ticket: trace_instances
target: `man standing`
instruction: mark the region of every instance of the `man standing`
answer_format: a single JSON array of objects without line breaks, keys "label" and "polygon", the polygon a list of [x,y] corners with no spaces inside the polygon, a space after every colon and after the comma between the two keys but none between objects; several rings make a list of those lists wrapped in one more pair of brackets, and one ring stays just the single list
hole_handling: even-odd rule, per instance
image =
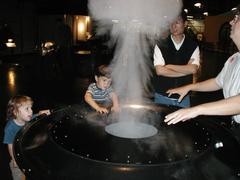
[{"label": "man standing", "polygon": [[190,107],[190,98],[188,94],[180,103],[175,97],[168,97],[166,91],[170,89],[174,88],[191,83],[193,79],[193,74],[196,73],[200,64],[200,59],[199,48],[196,42],[191,39],[191,38],[184,34],[185,27],[187,26],[187,18],[184,10],[170,26],[170,30],[171,34],[164,40],[155,46],[154,51],[154,65],[156,73],[153,79],[153,85],[155,90],[154,101],[156,103],[176,106],[183,107]]},{"label": "man standing", "polygon": [[170,125],[171,124],[175,124],[179,122],[183,122],[194,118],[201,115],[210,115],[227,116],[232,115],[232,128],[231,126],[232,131],[236,137],[240,142],[240,5],[238,5],[235,16],[232,21],[230,21],[231,28],[230,37],[238,48],[238,52],[234,53],[231,57],[229,57],[220,73],[214,78],[209,79],[204,81],[192,84],[187,85],[170,90],[166,93],[173,94],[179,94],[180,96],[178,100],[180,102],[190,91],[207,92],[216,91],[222,89],[223,91],[224,99],[218,100],[218,101],[201,104],[190,108],[184,108],[174,112],[166,116],[165,122]]}]

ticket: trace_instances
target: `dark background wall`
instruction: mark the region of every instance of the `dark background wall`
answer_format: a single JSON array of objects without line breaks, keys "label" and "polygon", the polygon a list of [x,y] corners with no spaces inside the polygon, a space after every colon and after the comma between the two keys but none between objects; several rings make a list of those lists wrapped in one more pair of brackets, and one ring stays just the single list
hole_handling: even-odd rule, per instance
[{"label": "dark background wall", "polygon": [[[19,54],[26,53],[30,53],[34,51],[43,41],[50,40],[54,40],[54,36],[56,28],[57,22],[56,20],[64,17],[64,14],[68,14],[87,15],[87,0],[74,0],[69,3],[68,1],[64,0],[57,1],[53,0],[37,0],[33,1],[27,0],[11,0],[7,1],[0,1],[0,37],[1,35],[0,42],[1,44],[5,43],[7,38],[13,38],[17,46],[11,50],[0,48],[0,55]],[[7,31],[10,33],[5,33]]]}]

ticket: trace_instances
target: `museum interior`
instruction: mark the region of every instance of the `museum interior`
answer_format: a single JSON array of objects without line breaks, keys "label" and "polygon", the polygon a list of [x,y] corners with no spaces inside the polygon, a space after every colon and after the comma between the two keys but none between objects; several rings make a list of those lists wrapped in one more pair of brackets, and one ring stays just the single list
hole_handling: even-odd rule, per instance
[{"label": "museum interior", "polygon": [[[7,146],[3,141],[6,118],[7,105],[10,98],[16,95],[28,95],[34,100],[33,113],[43,109],[51,109],[51,116],[44,115],[29,122],[24,127],[16,136],[13,146],[14,155],[18,166],[25,175],[22,179],[31,180],[91,180],[95,179],[106,180],[139,180],[143,179],[184,180],[235,180],[240,179],[240,142],[235,138],[230,129],[231,123],[231,116],[200,116],[193,120],[168,127],[163,121],[165,116],[180,108],[172,106],[158,105],[153,103],[153,94],[150,77],[144,77],[145,70],[140,72],[139,78],[134,79],[139,64],[130,64],[144,58],[147,62],[142,66],[150,66],[146,71],[152,70],[154,43],[160,39],[168,29],[169,24],[181,9],[185,11],[188,23],[185,32],[199,45],[200,53],[200,65],[198,70],[193,76],[193,83],[216,77],[223,67],[227,59],[238,50],[230,37],[231,27],[229,23],[234,17],[234,13],[240,1],[234,0],[113,0],[3,0],[0,7],[0,141],[0,175],[2,180],[13,180],[9,166],[10,158]],[[142,82],[147,81],[149,88],[147,92],[143,94],[143,105],[133,105],[130,100],[122,104],[122,109],[131,115],[122,113],[126,121],[133,116],[142,121],[154,121],[156,134],[150,137],[130,138],[112,135],[108,128],[116,118],[114,113],[100,114],[89,109],[84,102],[84,96],[89,84],[95,81],[95,71],[100,66],[113,67],[119,57],[127,60],[121,64],[128,67],[126,73],[120,68],[115,70],[116,80],[127,79],[119,83],[125,94],[137,96],[136,88],[129,88],[138,85],[137,81]],[[191,106],[218,100],[223,98],[223,92],[220,90],[211,92],[194,92],[190,94]],[[140,33],[144,34],[138,40],[136,35]],[[125,39],[130,39],[129,44],[124,45]],[[139,126],[139,131],[145,131],[143,127]],[[124,126],[118,131],[123,131]],[[151,128],[147,125],[145,129]]]}]

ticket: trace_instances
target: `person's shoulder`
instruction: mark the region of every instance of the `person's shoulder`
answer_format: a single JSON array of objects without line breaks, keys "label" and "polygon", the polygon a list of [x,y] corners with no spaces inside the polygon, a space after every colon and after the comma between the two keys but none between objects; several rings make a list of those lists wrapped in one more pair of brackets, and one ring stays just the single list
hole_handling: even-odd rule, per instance
[{"label": "person's shoulder", "polygon": [[238,58],[239,57],[240,59],[240,53],[238,52],[237,52],[233,54],[227,59],[230,60],[234,58]]},{"label": "person's shoulder", "polygon": [[235,53],[231,56],[235,56],[239,58],[240,58],[240,52],[237,52]]},{"label": "person's shoulder", "polygon": [[98,88],[96,84],[97,83],[91,83],[88,87],[88,88],[86,92],[88,92],[92,94],[96,92],[97,90],[98,92]]},{"label": "person's shoulder", "polygon": [[6,144],[13,144],[14,140],[15,137],[18,132],[23,126],[20,126],[16,124],[14,120],[8,120],[7,124],[6,125],[4,130],[4,134],[3,143]]},{"label": "person's shoulder", "polygon": [[11,120],[7,120],[7,122],[5,126],[4,131],[10,131],[8,130],[12,131],[10,130],[17,128],[18,126],[13,119],[9,119]]},{"label": "person's shoulder", "polygon": [[[240,53],[239,52],[235,52],[237,53],[232,54],[227,60],[225,64],[227,64],[231,63],[231,65],[234,61],[237,63],[239,63],[240,61]],[[238,61],[236,61],[236,60],[237,60]]]},{"label": "person's shoulder", "polygon": [[16,124],[13,119],[8,119],[10,120],[7,120],[5,127],[5,129],[10,127],[16,125]]},{"label": "person's shoulder", "polygon": [[88,87],[89,88],[96,88],[96,83],[92,82],[94,83],[90,83]]}]

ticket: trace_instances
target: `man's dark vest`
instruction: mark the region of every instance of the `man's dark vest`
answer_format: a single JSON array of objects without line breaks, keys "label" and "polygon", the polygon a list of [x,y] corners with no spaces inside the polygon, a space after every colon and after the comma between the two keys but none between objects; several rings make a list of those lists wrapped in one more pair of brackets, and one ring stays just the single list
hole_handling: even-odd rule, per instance
[{"label": "man's dark vest", "polygon": [[[189,37],[185,36],[185,39],[182,45],[178,51],[176,49],[172,41],[170,35],[166,40],[162,41],[157,45],[160,49],[166,65],[168,64],[179,65],[183,65],[187,64],[197,46],[197,43],[190,39]],[[168,77],[160,76],[156,75],[155,71],[153,78],[153,87],[154,85],[155,92],[159,93],[163,95],[166,95],[166,91],[169,89],[178,87],[191,83],[193,78],[192,74],[190,75],[185,76],[181,77]]]}]

